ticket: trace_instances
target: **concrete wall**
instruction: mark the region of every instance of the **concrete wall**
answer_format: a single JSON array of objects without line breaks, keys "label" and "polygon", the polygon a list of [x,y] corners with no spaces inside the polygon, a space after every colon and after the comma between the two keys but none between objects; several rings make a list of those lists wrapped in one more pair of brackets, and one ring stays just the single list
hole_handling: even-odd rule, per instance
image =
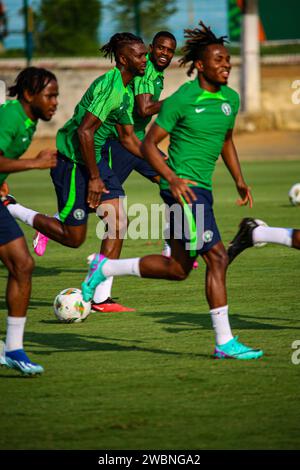
[{"label": "concrete wall", "polygon": [[[300,89],[300,58],[296,56],[289,59],[279,60],[267,58],[263,60],[261,69],[262,79],[261,112],[254,115],[244,115],[240,113],[237,123],[237,131],[269,130],[273,129],[300,130],[300,104],[293,103],[292,98],[296,96],[297,90],[292,88],[292,84],[299,80],[299,91]],[[94,79],[111,68],[110,62],[102,59],[46,59],[33,62],[33,65],[45,67],[54,72],[58,78],[60,91],[58,112],[50,123],[41,122],[38,127],[37,135],[41,137],[53,136],[56,132],[71,116],[75,106],[87,88]],[[167,96],[172,93],[183,83],[188,79],[185,69],[179,68],[175,61],[166,71],[165,88],[162,97]],[[17,74],[26,64],[21,60],[2,60],[0,62],[0,79],[5,81],[8,85],[12,84]],[[239,92],[240,68],[239,59],[234,59],[229,85]],[[297,95],[300,102],[300,91]]]}]

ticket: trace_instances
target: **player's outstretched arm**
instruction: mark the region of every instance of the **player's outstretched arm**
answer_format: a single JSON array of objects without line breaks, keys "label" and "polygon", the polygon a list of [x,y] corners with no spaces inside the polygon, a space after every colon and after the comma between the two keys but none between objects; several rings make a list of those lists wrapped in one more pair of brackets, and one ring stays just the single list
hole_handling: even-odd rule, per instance
[{"label": "player's outstretched arm", "polygon": [[154,170],[169,183],[170,189],[175,199],[181,204],[183,204],[182,197],[189,203],[196,199],[196,197],[192,189],[187,184],[196,184],[195,182],[185,179],[179,178],[169,167],[166,163],[158,147],[158,145],[169,133],[154,122],[142,143],[142,152],[147,160]]},{"label": "player's outstretched arm", "polygon": [[133,125],[130,124],[126,125],[117,124],[116,127],[119,136],[119,140],[122,145],[130,152],[138,157],[143,158],[144,158],[141,151],[141,142],[135,134]]},{"label": "player's outstretched arm", "polygon": [[241,197],[237,202],[238,205],[245,205],[249,204],[252,209],[253,201],[251,193],[251,189],[245,182],[243,177],[241,168],[236,149],[232,137],[233,131],[231,128],[227,133],[221,153],[223,160],[235,182],[237,190]]},{"label": "player's outstretched arm", "polygon": [[36,158],[32,159],[25,159],[13,160],[8,158],[3,155],[3,152],[0,151],[0,173],[12,173],[30,170],[35,169],[47,169],[52,168],[56,166],[56,159],[57,151],[48,149],[42,151],[38,154]]}]

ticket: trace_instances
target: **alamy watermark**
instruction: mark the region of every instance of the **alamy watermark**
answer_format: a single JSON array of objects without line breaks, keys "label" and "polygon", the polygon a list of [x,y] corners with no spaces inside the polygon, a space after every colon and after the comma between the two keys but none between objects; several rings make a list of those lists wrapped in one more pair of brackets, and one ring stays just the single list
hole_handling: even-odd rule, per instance
[{"label": "alamy watermark", "polygon": [[300,363],[300,340],[296,340],[292,343],[291,347],[294,351],[295,350],[292,354],[291,358],[291,362],[295,365],[299,365]]},{"label": "alamy watermark", "polygon": [[126,196],[118,200],[118,205],[113,205],[108,201],[101,204],[97,210],[97,214],[101,219],[96,227],[96,234],[99,239],[110,238],[110,239],[157,240],[163,238],[167,239],[171,238],[185,241],[185,247],[187,251],[199,250],[203,247],[204,243],[209,243],[213,238],[213,232],[209,230],[204,231],[204,204],[198,204],[194,205],[193,210],[191,205],[186,204],[182,206],[178,202],[169,207],[164,204],[151,204],[150,206],[140,203],[136,203],[129,206]]},{"label": "alamy watermark", "polygon": [[2,80],[0,80],[0,105],[4,103],[5,103],[6,99],[6,83]]},{"label": "alamy watermark", "polygon": [[291,87],[296,90],[292,93],[291,99],[293,104],[298,105],[300,104],[300,80],[294,80],[291,86]]}]

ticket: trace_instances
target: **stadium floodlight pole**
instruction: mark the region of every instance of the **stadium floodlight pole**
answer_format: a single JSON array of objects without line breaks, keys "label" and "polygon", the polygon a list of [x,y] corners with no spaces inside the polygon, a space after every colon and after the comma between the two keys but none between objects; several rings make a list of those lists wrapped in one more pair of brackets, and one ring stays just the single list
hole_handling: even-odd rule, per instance
[{"label": "stadium floodlight pole", "polygon": [[29,66],[31,62],[33,51],[33,14],[31,6],[29,6],[28,1],[29,0],[23,0],[23,4],[25,23],[24,33],[25,37],[25,50],[26,56],[27,66]]},{"label": "stadium floodlight pole", "polygon": [[135,30],[135,34],[138,36],[142,35],[141,34],[141,24],[140,5],[140,0],[134,0],[134,14]]},{"label": "stadium floodlight pole", "polygon": [[246,112],[258,112],[261,106],[260,89],[261,89],[260,76],[260,61],[259,38],[259,25],[258,4],[258,0],[244,0],[242,20],[242,52],[241,81],[242,110]]}]

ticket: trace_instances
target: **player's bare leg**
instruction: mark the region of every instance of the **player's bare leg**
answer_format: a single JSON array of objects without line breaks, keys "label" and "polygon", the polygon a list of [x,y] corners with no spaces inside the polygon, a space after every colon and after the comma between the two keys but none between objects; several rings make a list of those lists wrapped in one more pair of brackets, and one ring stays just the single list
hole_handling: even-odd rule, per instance
[{"label": "player's bare leg", "polygon": [[30,254],[24,237],[20,237],[4,245],[0,245],[0,259],[7,268],[9,272],[6,293],[6,299],[8,307],[8,314],[12,317],[25,317],[28,307],[31,290],[31,278],[34,267],[34,262],[32,257]]},{"label": "player's bare leg", "polygon": [[73,248],[78,248],[85,241],[87,228],[87,224],[84,224],[77,226],[66,225],[59,220],[53,217],[49,217],[45,215],[41,214],[37,214],[34,218],[33,223],[33,227],[37,230],[45,235],[51,239],[65,246]]},{"label": "player's bare leg", "polygon": [[[124,237],[126,233],[128,224],[127,216],[122,203],[122,199],[116,198],[102,203],[97,211],[100,218],[105,220],[106,228],[106,232],[100,248],[100,253],[107,258],[112,259],[118,259],[121,253]],[[111,312],[133,312],[135,309],[127,307],[113,300],[111,294],[113,282],[113,277],[111,276],[96,288],[92,304],[92,310],[102,313]]]},{"label": "player's bare leg", "polygon": [[34,261],[30,254],[24,237],[20,237],[6,244],[0,246],[0,259],[7,268],[9,273],[6,291],[6,300],[8,308],[7,328],[5,348],[5,352],[0,359],[1,364],[13,369],[20,371],[26,375],[33,375],[43,373],[43,367],[30,361],[23,348],[23,339],[26,320],[26,315],[31,292],[31,280],[34,267]]},{"label": "player's bare leg", "polygon": [[207,253],[201,254],[207,266],[206,275],[206,282],[205,286],[206,290],[206,298],[211,309],[222,306],[227,305],[226,280],[226,273],[228,265],[228,256],[222,242],[221,241],[214,245]]},{"label": "player's bare leg", "polygon": [[172,254],[170,258],[160,255],[151,255],[141,258],[140,265],[140,271],[141,277],[171,280],[185,280],[193,268],[195,257],[191,257],[179,240],[170,239],[170,245]]}]

